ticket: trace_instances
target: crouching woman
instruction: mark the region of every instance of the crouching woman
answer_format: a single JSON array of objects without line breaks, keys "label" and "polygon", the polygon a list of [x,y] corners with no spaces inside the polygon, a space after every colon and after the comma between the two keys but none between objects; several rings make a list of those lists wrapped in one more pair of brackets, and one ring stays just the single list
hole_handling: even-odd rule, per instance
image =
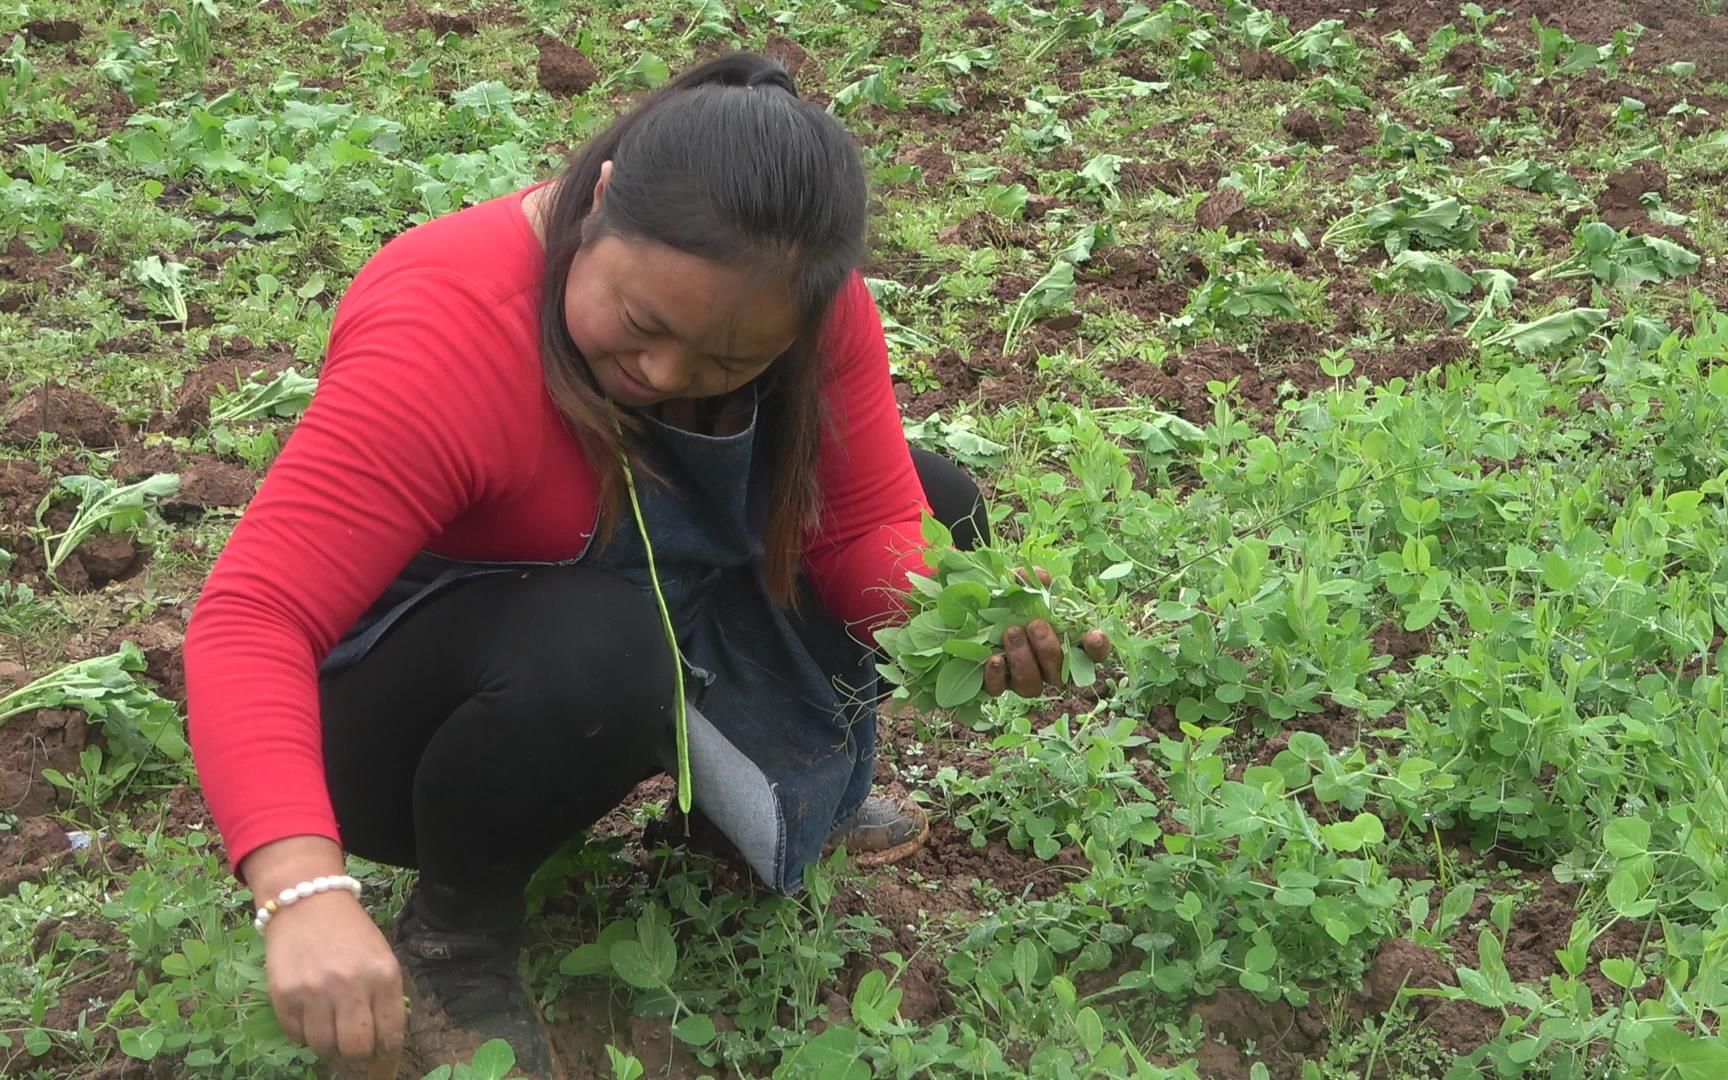
[{"label": "crouching woman", "polygon": [[[920,519],[929,510],[968,544],[988,530],[976,486],[950,462],[908,448],[892,390],[881,323],[862,279],[868,191],[856,149],[830,115],[798,98],[781,67],[749,53],[702,64],[648,98],[577,152],[558,178],[421,225],[387,244],[358,274],[337,312],[316,398],[235,531],[198,600],[186,647],[192,744],[207,799],[237,874],[258,897],[271,998],[284,1030],[325,1057],[364,1058],[405,1038],[422,1066],[456,1060],[490,1037],[508,1039],[528,1076],[559,1075],[518,968],[527,881],[544,860],[655,773],[684,771],[696,806],[773,889],[797,891],[804,868],[834,842],[885,859],[914,847],[926,829],[919,810],[871,795],[875,741],[873,629],[899,616],[907,571],[921,569]],[[1059,678],[1061,646],[1048,624],[1015,629],[987,671],[990,690],[1032,694]],[[419,871],[415,888],[388,940],[342,877],[345,853]],[[1101,658],[1109,643],[1091,633],[1085,645]]]}]

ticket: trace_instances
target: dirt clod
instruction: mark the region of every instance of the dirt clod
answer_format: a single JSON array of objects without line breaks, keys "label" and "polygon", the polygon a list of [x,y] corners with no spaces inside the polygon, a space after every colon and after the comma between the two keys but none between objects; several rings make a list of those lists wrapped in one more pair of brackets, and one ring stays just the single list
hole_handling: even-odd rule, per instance
[{"label": "dirt clod", "polygon": [[[44,768],[53,768],[69,775],[78,769],[79,756],[88,744],[89,738],[83,713],[69,710],[41,710],[12,718],[0,730],[0,810],[25,818],[50,812],[70,802],[70,795],[48,783],[40,774]],[[0,867],[9,860],[0,856]]]},{"label": "dirt clod", "polygon": [[802,74],[809,59],[807,52],[795,41],[783,35],[776,35],[767,39],[762,49],[762,54],[778,61],[795,80]]},{"label": "dirt clod", "polygon": [[386,28],[395,32],[403,32],[426,29],[439,36],[449,33],[464,37],[473,36],[478,30],[478,25],[474,19],[468,16],[439,12],[426,11],[415,7],[411,7],[386,23]]},{"label": "dirt clod", "polygon": [[[1437,950],[1404,939],[1388,939],[1382,943],[1369,970],[1364,976],[1360,996],[1361,1003],[1370,1013],[1385,1013],[1395,1005],[1402,990],[1425,989],[1458,984],[1452,968]],[[1436,999],[1417,999],[1431,1002]]]},{"label": "dirt clod", "polygon": [[247,504],[256,491],[258,479],[255,473],[243,467],[219,461],[211,461],[180,470],[180,486],[175,494],[162,500],[160,510],[164,519],[175,522],[194,521],[210,510],[240,508]]},{"label": "dirt clod", "polygon": [[593,63],[577,49],[553,37],[545,36],[540,39],[537,66],[537,75],[540,87],[549,93],[561,95],[572,95],[586,92],[598,78],[598,72]]},{"label": "dirt clod", "polygon": [[1294,63],[1284,56],[1265,50],[1256,50],[1243,54],[1239,66],[1240,73],[1244,78],[1283,81],[1295,81],[1300,74]]},{"label": "dirt clod", "polygon": [[78,40],[83,34],[82,24],[72,20],[39,20],[26,23],[23,28],[30,37],[45,43],[64,44]]},{"label": "dirt clod", "polygon": [[1664,197],[1668,191],[1668,177],[1661,163],[1647,159],[1638,161],[1606,178],[1605,189],[1596,199],[1596,211],[1601,220],[1617,229],[1636,229],[1650,224],[1650,219],[1642,203],[1642,196],[1648,192]]},{"label": "dirt clod", "polygon": [[1253,221],[1242,191],[1235,187],[1220,187],[1205,199],[1196,210],[1196,223],[1202,229],[1213,230],[1223,227],[1233,232],[1242,233],[1253,231]]},{"label": "dirt clod", "polygon": [[33,445],[42,433],[46,432],[88,448],[98,449],[118,446],[127,438],[114,407],[81,390],[58,384],[45,384],[30,392],[6,409],[3,419],[4,441],[13,446]]}]

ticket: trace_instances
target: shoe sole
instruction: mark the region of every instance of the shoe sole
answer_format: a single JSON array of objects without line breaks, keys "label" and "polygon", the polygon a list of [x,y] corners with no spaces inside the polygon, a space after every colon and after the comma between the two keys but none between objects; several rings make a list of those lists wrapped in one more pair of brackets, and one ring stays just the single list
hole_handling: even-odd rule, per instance
[{"label": "shoe sole", "polygon": [[892,847],[878,851],[860,853],[853,857],[856,864],[862,868],[873,868],[894,864],[914,854],[926,845],[930,831],[929,821],[927,815],[923,820],[918,834],[912,838]]}]

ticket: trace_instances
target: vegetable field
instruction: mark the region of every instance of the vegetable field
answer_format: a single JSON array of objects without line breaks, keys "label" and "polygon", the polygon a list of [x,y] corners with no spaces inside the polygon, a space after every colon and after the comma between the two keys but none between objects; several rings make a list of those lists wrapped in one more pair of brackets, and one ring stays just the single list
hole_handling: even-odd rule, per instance
[{"label": "vegetable field", "polygon": [[[793,899],[765,895],[734,862],[686,840],[662,778],[549,863],[535,883],[528,973],[573,1076],[840,1078],[1728,1078],[1728,682],[1728,217],[1728,19],[1721,0],[1265,1],[696,0],[426,8],[404,1],[20,0],[0,10],[0,1046],[0,1075],[35,1078],[310,1077],[313,1058],[281,1036],[263,992],[262,946],[200,802],[185,740],[180,641],[204,574],[312,396],[334,305],[363,261],[407,227],[537,180],[617,110],[697,57],[740,46],[775,55],[859,137],[878,199],[871,265],[910,438],[969,467],[994,502],[996,545],[938,555],[911,622],[891,635],[879,783],[929,806],[930,846],[901,865],[864,871],[837,853]],[[981,666],[1005,619],[1049,611],[1068,631],[1104,626],[1117,650],[1103,665],[1070,651],[1074,692],[1037,701],[983,696]],[[404,897],[407,875],[355,862],[381,923]],[[512,1064],[499,1043],[443,1077],[503,1078]]]}]

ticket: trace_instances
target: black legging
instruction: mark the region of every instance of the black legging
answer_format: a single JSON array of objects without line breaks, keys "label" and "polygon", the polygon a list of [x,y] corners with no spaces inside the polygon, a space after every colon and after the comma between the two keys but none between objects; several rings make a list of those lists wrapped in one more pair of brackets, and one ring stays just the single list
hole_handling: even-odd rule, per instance
[{"label": "black legging", "polygon": [[[663,701],[674,674],[653,600],[622,580],[591,568],[570,567],[482,577],[428,600],[392,628],[361,661],[322,681],[323,750],[328,786],[346,850],[372,861],[419,869],[423,914],[448,930],[503,925],[521,917],[524,887],[535,870],[567,840],[615,807],[640,781],[660,771],[663,745],[672,738]],[[952,530],[957,546],[971,547],[990,530],[978,487],[959,467],[936,455],[914,450],[914,460],[934,515]]]}]

